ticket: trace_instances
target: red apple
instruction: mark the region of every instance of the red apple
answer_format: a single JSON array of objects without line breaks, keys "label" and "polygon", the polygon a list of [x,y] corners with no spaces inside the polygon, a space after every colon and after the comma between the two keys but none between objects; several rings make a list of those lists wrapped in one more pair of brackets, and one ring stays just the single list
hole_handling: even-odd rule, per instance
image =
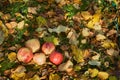
[{"label": "red apple", "polygon": [[44,53],[35,53],[33,59],[34,62],[38,65],[42,65],[46,63],[46,57]]},{"label": "red apple", "polygon": [[40,48],[40,43],[38,39],[31,39],[25,42],[25,46],[31,49],[33,53],[39,50]]},{"label": "red apple", "polygon": [[54,44],[50,42],[47,42],[43,44],[42,46],[42,50],[46,55],[47,53],[47,55],[52,53],[55,49],[55,45]]},{"label": "red apple", "polygon": [[22,62],[27,63],[31,61],[33,57],[33,55],[32,51],[28,48],[22,47],[24,48],[20,48],[17,54],[17,56],[18,60]]},{"label": "red apple", "polygon": [[58,65],[62,63],[63,59],[63,55],[60,53],[55,51],[51,53],[49,57],[50,60],[53,64]]}]

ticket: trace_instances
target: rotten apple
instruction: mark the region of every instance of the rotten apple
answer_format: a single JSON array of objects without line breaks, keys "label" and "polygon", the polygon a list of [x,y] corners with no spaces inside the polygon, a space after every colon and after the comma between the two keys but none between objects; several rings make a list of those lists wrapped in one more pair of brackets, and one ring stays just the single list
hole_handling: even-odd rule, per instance
[{"label": "rotten apple", "polygon": [[35,53],[33,59],[34,62],[38,65],[42,65],[46,63],[46,57],[44,53]]},{"label": "rotten apple", "polygon": [[20,48],[17,53],[17,57],[19,61],[26,63],[30,62],[31,61],[33,57],[33,53],[32,52],[29,48],[23,47],[24,48]]},{"label": "rotten apple", "polygon": [[33,53],[39,50],[40,48],[40,43],[38,39],[31,39],[25,42],[25,46],[31,49]]},{"label": "rotten apple", "polygon": [[47,55],[52,53],[55,49],[55,45],[51,42],[47,42],[43,44],[42,47],[42,51]]}]

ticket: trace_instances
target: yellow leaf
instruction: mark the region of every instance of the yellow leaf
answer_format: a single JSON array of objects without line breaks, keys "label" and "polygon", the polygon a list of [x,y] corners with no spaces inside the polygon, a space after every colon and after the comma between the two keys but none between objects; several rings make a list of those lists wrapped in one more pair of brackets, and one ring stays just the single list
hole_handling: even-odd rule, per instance
[{"label": "yellow leaf", "polygon": [[101,80],[106,80],[109,76],[110,75],[106,72],[100,72],[99,71],[98,76]]},{"label": "yellow leaf", "polygon": [[40,80],[40,79],[38,75],[34,75],[33,77],[28,80]]},{"label": "yellow leaf", "polygon": [[26,74],[24,72],[22,73],[13,73],[11,76],[12,79],[17,80],[24,80]]},{"label": "yellow leaf", "polygon": [[49,80],[61,80],[59,75],[57,74],[52,74],[52,72],[49,76]]},{"label": "yellow leaf", "polygon": [[88,69],[88,71],[89,71],[91,75],[90,75],[92,78],[97,76],[99,71],[97,70],[99,69]]},{"label": "yellow leaf", "polygon": [[93,29],[94,29],[94,25],[100,21],[101,14],[100,11],[97,11],[96,14],[93,15],[91,20],[88,22],[87,27]]},{"label": "yellow leaf", "polygon": [[12,52],[8,54],[8,59],[13,62],[14,61],[16,60],[16,53],[14,52]]},{"label": "yellow leaf", "polygon": [[53,42],[55,45],[59,45],[59,41],[60,42],[58,38],[55,37],[53,40]]},{"label": "yellow leaf", "polygon": [[114,1],[116,4],[117,6],[119,2],[118,1],[120,0],[115,0]]},{"label": "yellow leaf", "polygon": [[76,46],[75,45],[71,45],[72,52],[74,60],[75,60],[79,63],[80,62],[84,62],[83,51]]},{"label": "yellow leaf", "polygon": [[72,1],[76,4],[80,4],[81,2],[81,0],[74,0]]},{"label": "yellow leaf", "polygon": [[106,40],[106,42],[105,40],[102,44],[102,47],[107,48],[115,48],[116,47],[116,43],[115,43],[111,41]]}]

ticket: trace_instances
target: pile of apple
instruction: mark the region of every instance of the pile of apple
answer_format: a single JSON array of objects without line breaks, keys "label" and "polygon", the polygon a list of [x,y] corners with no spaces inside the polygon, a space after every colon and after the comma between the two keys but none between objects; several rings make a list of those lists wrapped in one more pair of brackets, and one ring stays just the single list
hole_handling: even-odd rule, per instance
[{"label": "pile of apple", "polygon": [[63,60],[63,56],[60,52],[56,51],[55,46],[54,44],[50,42],[46,42],[41,46],[40,47],[40,43],[38,39],[31,39],[25,42],[25,47],[20,48],[17,53],[17,57],[19,61],[25,63],[29,63],[31,61],[35,62],[34,63],[38,65],[42,65],[46,63],[46,61],[47,57],[45,56],[49,56],[49,61],[56,65],[57,65],[61,64]]}]

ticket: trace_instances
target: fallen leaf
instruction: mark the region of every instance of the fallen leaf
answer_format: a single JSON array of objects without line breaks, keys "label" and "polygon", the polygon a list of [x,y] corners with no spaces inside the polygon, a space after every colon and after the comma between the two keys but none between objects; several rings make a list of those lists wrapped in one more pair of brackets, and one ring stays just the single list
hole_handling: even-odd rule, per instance
[{"label": "fallen leaf", "polygon": [[106,36],[110,36],[117,33],[117,31],[113,29],[109,31],[106,35]]},{"label": "fallen leaf", "polygon": [[100,66],[101,64],[101,62],[97,60],[91,60],[87,63],[94,66]]},{"label": "fallen leaf", "polygon": [[77,39],[79,35],[80,34],[77,34],[75,30],[71,29],[67,36],[68,40],[69,38],[69,43],[75,45],[77,45],[79,42]]},{"label": "fallen leaf", "polygon": [[114,49],[110,48],[111,49],[107,49],[106,53],[111,56],[113,56],[115,51]]},{"label": "fallen leaf", "polygon": [[90,35],[89,30],[88,28],[83,28],[82,33],[83,36],[86,37]]},{"label": "fallen leaf", "polygon": [[85,59],[89,57],[90,55],[89,49],[88,51],[87,48],[84,52],[83,56]]},{"label": "fallen leaf", "polygon": [[1,20],[0,21],[0,29],[3,31],[4,35],[2,36],[7,37],[8,35],[8,30]]},{"label": "fallen leaf", "polygon": [[35,7],[28,7],[28,12],[33,14],[37,14],[37,10],[36,12],[37,8]]},{"label": "fallen leaf", "polygon": [[117,80],[116,76],[111,76],[110,75],[109,80]]},{"label": "fallen leaf", "polygon": [[15,80],[24,80],[25,79],[25,75],[27,74],[24,73],[14,73],[13,75],[12,73],[10,77]]},{"label": "fallen leaf", "polygon": [[82,11],[81,14],[84,19],[87,20],[92,18],[92,15],[87,11]]},{"label": "fallen leaf", "polygon": [[39,27],[43,26],[47,26],[47,22],[45,18],[41,16],[38,16],[36,19],[37,23]]},{"label": "fallen leaf", "polygon": [[99,35],[96,35],[96,40],[99,41],[106,39],[107,38],[103,35],[101,34],[97,34]]},{"label": "fallen leaf", "polygon": [[90,74],[90,75],[92,78],[97,76],[99,71],[97,70],[99,69],[94,68],[96,69],[88,69],[88,70]]},{"label": "fallen leaf", "polygon": [[52,72],[49,76],[49,80],[61,80],[59,75],[58,74],[54,74]]},{"label": "fallen leaf", "polygon": [[108,79],[109,75],[107,72],[100,72],[99,71],[98,76],[101,80],[105,80]]},{"label": "fallen leaf", "polygon": [[115,48],[116,47],[116,43],[113,42],[109,40],[105,40],[104,43],[103,41],[101,46],[107,49],[108,48]]},{"label": "fallen leaf", "polygon": [[58,33],[58,34],[62,32],[66,32],[69,28],[65,26],[61,25],[60,25],[56,28],[52,28],[54,29],[48,28],[48,30],[50,33],[54,32]]},{"label": "fallen leaf", "polygon": [[58,70],[63,71],[68,71],[66,70],[73,67],[73,63],[69,60],[65,63],[63,63],[58,66]]},{"label": "fallen leaf", "polygon": [[83,54],[82,50],[77,47],[78,46],[71,45],[72,52],[74,60],[78,63],[83,62],[84,62],[83,55]]},{"label": "fallen leaf", "polygon": [[91,29],[94,29],[94,25],[100,21],[101,16],[101,12],[99,10],[97,11],[96,12],[92,17],[92,19],[88,22],[87,27]]},{"label": "fallen leaf", "polygon": [[3,31],[0,30],[0,45],[3,43],[5,38],[4,39],[4,35]]},{"label": "fallen leaf", "polygon": [[102,30],[100,23],[95,23],[94,28],[94,30],[98,31]]},{"label": "fallen leaf", "polygon": [[12,62],[16,60],[16,53],[14,52],[12,52],[8,54],[8,59]]},{"label": "fallen leaf", "polygon": [[17,24],[17,28],[19,29],[23,29],[25,24],[24,20],[22,21]]},{"label": "fallen leaf", "polygon": [[97,53],[96,55],[92,56],[92,60],[99,60],[100,56],[101,55]]},{"label": "fallen leaf", "polygon": [[43,41],[49,42],[53,42],[55,45],[59,45],[59,41],[60,42],[58,38],[54,36],[50,36],[42,38],[45,40]]},{"label": "fallen leaf", "polygon": [[37,75],[35,75],[31,78],[27,80],[40,80],[40,77]]}]

